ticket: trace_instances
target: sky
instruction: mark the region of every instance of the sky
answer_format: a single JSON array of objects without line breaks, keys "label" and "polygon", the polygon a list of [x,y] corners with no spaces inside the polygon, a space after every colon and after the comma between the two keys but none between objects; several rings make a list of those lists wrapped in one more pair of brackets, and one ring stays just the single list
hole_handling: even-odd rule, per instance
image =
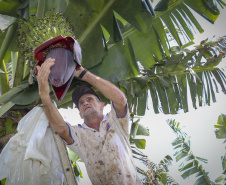
[{"label": "sky", "polygon": [[[208,159],[208,164],[203,164],[205,171],[210,173],[209,174],[210,179],[214,181],[218,177],[222,174],[221,157],[225,152],[225,145],[222,140],[217,139],[214,132],[215,128],[214,127],[217,123],[218,117],[221,113],[226,114],[225,104],[226,106],[226,96],[220,91],[216,96],[217,103],[211,102],[211,106],[206,105],[195,110],[192,107],[191,100],[189,106],[190,108],[188,113],[181,113],[174,115],[166,115],[162,113],[154,114],[152,107],[151,97],[149,100],[149,110],[147,110],[145,116],[141,119],[140,123],[150,129],[150,136],[146,137],[146,148],[143,152],[147,155],[151,161],[157,164],[167,155],[173,156],[175,152],[171,144],[175,138],[177,137],[165,121],[169,119],[174,119],[178,122],[180,122],[180,128],[190,137],[191,145],[191,149],[194,155],[203,158]],[[196,17],[204,30],[203,34],[196,33],[194,42],[198,44],[203,40],[207,38],[212,38],[213,35],[222,36],[226,35],[225,32],[225,24],[226,10],[221,10],[221,14],[213,25],[199,16]],[[174,158],[173,164],[170,168],[169,174],[180,184],[185,185],[189,185],[194,184],[194,178],[190,178],[185,180],[180,177],[181,173],[178,172],[179,165],[182,161],[176,163]],[[82,120],[78,118],[78,113],[76,109],[60,110],[64,118],[64,119],[71,123],[82,123]],[[91,183],[87,178],[86,173],[83,169],[83,174],[84,178],[80,180],[82,184],[87,185]],[[225,59],[218,67],[222,69],[226,69]],[[79,165],[84,169],[83,163]],[[108,108],[104,111],[107,112]]]}]

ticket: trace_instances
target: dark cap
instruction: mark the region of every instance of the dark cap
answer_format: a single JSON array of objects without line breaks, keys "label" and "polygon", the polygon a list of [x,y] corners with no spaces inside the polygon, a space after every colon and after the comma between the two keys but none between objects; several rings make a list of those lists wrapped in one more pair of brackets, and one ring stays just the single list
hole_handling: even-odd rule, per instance
[{"label": "dark cap", "polygon": [[82,96],[85,94],[92,94],[94,95],[101,101],[100,97],[99,97],[93,89],[87,85],[84,85],[80,86],[74,90],[74,92],[72,94],[72,99],[73,101],[76,105],[79,110],[79,100],[81,97]]}]

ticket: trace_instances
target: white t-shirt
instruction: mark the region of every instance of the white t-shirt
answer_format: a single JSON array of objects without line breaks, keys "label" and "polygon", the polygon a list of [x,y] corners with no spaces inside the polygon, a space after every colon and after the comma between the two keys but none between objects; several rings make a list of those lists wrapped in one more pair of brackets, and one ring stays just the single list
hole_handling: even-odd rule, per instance
[{"label": "white t-shirt", "polygon": [[90,179],[93,185],[100,185],[104,184],[109,185],[129,185],[142,184],[140,180],[137,175],[136,169],[133,162],[132,153],[130,146],[129,139],[129,134],[130,130],[129,123],[129,118],[128,109],[125,117],[119,118],[116,114],[113,103],[112,103],[111,107],[111,111],[105,116],[100,125],[99,132],[89,127],[84,123],[81,125],[72,126],[68,124],[70,131],[71,136],[73,140],[73,144],[67,146],[77,154],[84,162]]}]

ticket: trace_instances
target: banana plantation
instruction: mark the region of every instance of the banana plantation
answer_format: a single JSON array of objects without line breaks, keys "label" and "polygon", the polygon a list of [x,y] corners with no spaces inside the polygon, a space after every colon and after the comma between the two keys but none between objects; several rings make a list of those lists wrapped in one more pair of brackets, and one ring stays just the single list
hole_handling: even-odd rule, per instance
[{"label": "banana plantation", "polygon": [[[226,95],[226,78],[223,70],[219,69],[218,65],[225,56],[226,46],[226,36],[222,36],[215,40],[204,40],[193,49],[187,49],[194,44],[195,32],[203,33],[202,24],[197,21],[194,12],[201,18],[207,20],[209,25],[214,23],[226,5],[225,0],[1,0],[0,5],[0,153],[9,140],[17,131],[18,122],[33,108],[42,103],[39,94],[35,68],[37,61],[32,50],[47,40],[59,35],[72,37],[80,43],[82,50],[82,66],[94,74],[113,83],[123,91],[127,98],[130,115],[130,120],[132,124],[130,140],[134,158],[143,164],[143,168],[136,167],[144,184],[163,184],[168,185],[179,184],[168,173],[168,168],[174,158],[168,155],[158,164],[154,164],[142,151],[145,147],[145,139],[137,139],[136,135],[149,136],[148,129],[141,125],[138,118],[144,116],[148,107],[153,106],[154,113],[175,114],[182,110],[185,114],[190,109],[188,101],[191,99],[193,108],[197,109],[199,106],[210,105],[210,102],[216,102],[216,95],[220,90]],[[192,154],[190,147],[190,142],[180,128],[180,124],[172,120],[167,123],[176,134],[177,138],[172,144],[176,152],[174,156],[177,161],[184,159],[183,166],[179,170],[183,179],[195,174],[196,178],[194,184],[198,185],[211,184],[226,184],[225,169],[225,156],[222,156],[223,174],[219,174],[219,179],[210,179],[207,173],[200,163],[207,161]],[[58,101],[51,90],[51,98],[55,101],[58,108],[73,108],[72,95],[73,90],[85,82],[75,77],[62,101]],[[215,127],[217,128],[216,137],[220,139],[226,139],[226,120],[225,115],[220,115]],[[70,150],[69,154],[76,177],[81,179],[82,173],[76,163],[81,160]],[[106,105],[110,102],[97,91],[102,100]],[[152,100],[153,104],[148,106],[148,98]],[[0,184],[5,184],[4,178]],[[171,41],[177,43],[172,46]]]}]

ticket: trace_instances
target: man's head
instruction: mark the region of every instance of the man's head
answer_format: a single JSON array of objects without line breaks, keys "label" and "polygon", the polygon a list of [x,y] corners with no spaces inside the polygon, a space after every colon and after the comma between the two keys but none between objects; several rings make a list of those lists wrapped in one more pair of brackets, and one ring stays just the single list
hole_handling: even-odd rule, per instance
[{"label": "man's head", "polygon": [[80,111],[80,115],[82,119],[83,119],[89,116],[101,116],[103,113],[104,103],[102,102],[101,101],[100,97],[97,95],[93,89],[86,85],[84,85],[75,89],[72,95],[72,99],[75,104]]},{"label": "man's head", "polygon": [[100,98],[92,88],[87,85],[82,85],[75,89],[72,95],[72,99],[75,104],[79,110],[79,100],[82,96],[86,94],[90,94],[94,95],[97,99],[98,100],[101,102],[101,99]]}]

